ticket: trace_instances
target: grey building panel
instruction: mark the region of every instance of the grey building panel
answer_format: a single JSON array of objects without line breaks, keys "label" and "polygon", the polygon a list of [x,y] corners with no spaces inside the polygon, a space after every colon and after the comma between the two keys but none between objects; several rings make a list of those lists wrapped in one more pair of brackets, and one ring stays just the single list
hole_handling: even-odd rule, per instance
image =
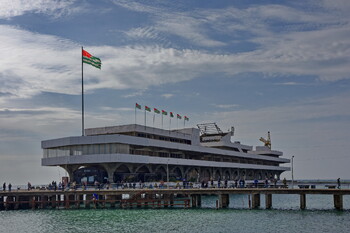
[{"label": "grey building panel", "polygon": [[138,145],[146,147],[152,146],[153,147],[160,147],[170,149],[187,151],[211,154],[221,155],[232,156],[251,159],[258,159],[277,162],[285,163],[289,163],[291,161],[289,159],[279,158],[267,156],[244,153],[219,149],[200,146],[177,143],[164,141],[131,136],[123,135],[101,135],[97,136],[81,136],[64,138],[42,141],[42,148],[52,148],[56,147],[74,145],[89,144],[118,143],[134,145]]},{"label": "grey building panel", "polygon": [[125,154],[107,154],[103,155],[84,155],[70,156],[50,158],[42,158],[42,165],[45,166],[69,165],[72,164],[90,164],[113,163],[125,163],[148,164],[163,164],[187,166],[214,167],[230,168],[251,169],[259,169],[281,171],[287,171],[291,170],[287,167],[267,166],[263,165],[235,163],[219,162],[196,160],[169,158],[156,157]]}]

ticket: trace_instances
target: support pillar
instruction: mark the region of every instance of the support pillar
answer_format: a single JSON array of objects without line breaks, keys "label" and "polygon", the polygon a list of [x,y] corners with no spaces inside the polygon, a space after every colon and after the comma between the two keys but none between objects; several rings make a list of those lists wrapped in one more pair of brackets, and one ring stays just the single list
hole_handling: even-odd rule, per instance
[{"label": "support pillar", "polygon": [[260,194],[252,194],[252,208],[255,209],[260,207]]},{"label": "support pillar", "polygon": [[272,207],[272,194],[265,194],[265,199],[266,209],[271,209]]},{"label": "support pillar", "polygon": [[92,197],[93,199],[92,195],[86,194],[85,203],[85,208],[90,208],[90,204],[92,201]]},{"label": "support pillar", "polygon": [[174,207],[174,194],[170,194],[170,207]]},{"label": "support pillar", "polygon": [[304,210],[306,207],[306,194],[300,194],[300,209]]},{"label": "support pillar", "polygon": [[219,197],[219,204],[218,208],[227,208],[229,205],[229,194],[220,194]]},{"label": "support pillar", "polygon": [[4,210],[4,200],[3,196],[0,196],[0,210]]},{"label": "support pillar", "polygon": [[191,194],[192,207],[197,208],[195,207],[200,207],[201,205],[201,195],[197,194],[193,194],[192,196]]},{"label": "support pillar", "polygon": [[51,198],[51,204],[52,208],[54,208],[55,209],[57,205],[57,197],[58,196],[55,195],[51,196],[50,200]]},{"label": "support pillar", "polygon": [[334,203],[334,207],[338,210],[343,210],[343,195],[333,195]]}]

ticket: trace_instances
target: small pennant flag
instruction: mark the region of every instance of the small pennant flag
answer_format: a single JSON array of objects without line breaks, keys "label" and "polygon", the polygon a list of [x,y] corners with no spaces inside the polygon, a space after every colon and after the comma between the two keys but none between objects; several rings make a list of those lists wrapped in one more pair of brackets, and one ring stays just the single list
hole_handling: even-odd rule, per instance
[{"label": "small pennant flag", "polygon": [[89,64],[99,69],[101,69],[101,60],[98,58],[91,55],[91,54],[84,50],[82,50],[82,53],[83,63]]},{"label": "small pennant flag", "polygon": [[140,105],[136,103],[136,106],[135,107],[139,109],[141,109],[141,105]]},{"label": "small pennant flag", "polygon": [[162,114],[165,115],[167,115],[167,112],[164,110],[162,110]]},{"label": "small pennant flag", "polygon": [[181,115],[177,114],[177,119],[182,119]]},{"label": "small pennant flag", "polygon": [[170,117],[174,117],[173,112],[170,112]]},{"label": "small pennant flag", "polygon": [[151,108],[150,108],[147,106],[145,106],[145,111],[151,112]]},{"label": "small pennant flag", "polygon": [[154,108],[154,112],[158,114],[161,112],[157,109],[155,108]]},{"label": "small pennant flag", "polygon": [[184,120],[189,121],[189,118],[186,116],[184,116]]}]

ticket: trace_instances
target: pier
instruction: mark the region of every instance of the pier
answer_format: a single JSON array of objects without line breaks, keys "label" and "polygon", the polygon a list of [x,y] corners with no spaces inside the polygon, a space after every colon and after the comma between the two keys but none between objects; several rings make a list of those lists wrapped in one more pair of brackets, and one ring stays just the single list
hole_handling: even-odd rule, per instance
[{"label": "pier", "polygon": [[307,209],[307,195],[333,195],[334,209],[343,210],[343,195],[350,195],[350,189],[311,189],[305,188],[299,189],[277,188],[207,188],[203,189],[199,188],[192,188],[190,189],[115,189],[95,190],[91,189],[85,190],[70,190],[64,191],[42,190],[30,190],[0,191],[0,210],[41,209],[62,209],[95,208],[175,208],[197,208],[201,207],[202,195],[213,195],[217,196],[216,209],[228,208],[230,201],[230,195],[237,195],[242,194],[249,195],[249,207],[253,209],[262,208],[260,203],[263,194],[265,198],[265,209],[269,209],[273,208],[273,194],[298,195],[300,198],[300,210]]}]

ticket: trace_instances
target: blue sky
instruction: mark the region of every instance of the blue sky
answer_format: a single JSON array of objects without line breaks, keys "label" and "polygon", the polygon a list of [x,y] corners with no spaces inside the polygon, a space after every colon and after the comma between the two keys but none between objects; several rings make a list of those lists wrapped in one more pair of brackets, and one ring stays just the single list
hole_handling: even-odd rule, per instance
[{"label": "blue sky", "polygon": [[[86,128],[134,123],[134,103],[189,116],[190,120],[186,125],[195,127],[197,123],[216,122],[224,131],[234,125],[237,133],[233,139],[249,145],[260,145],[259,138],[271,131],[273,149],[284,151],[284,158],[295,156],[295,177],[301,179],[350,178],[348,166],[350,159],[347,147],[350,134],[349,54],[350,50],[350,2],[345,0],[323,1],[215,1],[203,0],[149,1],[115,0],[87,1],[5,0],[0,3],[0,108],[0,176],[4,181],[15,183],[26,183],[30,178],[33,183],[47,183],[63,174],[63,169],[40,167],[41,150],[40,140],[81,134],[81,83],[81,47],[102,60],[102,70],[84,65]],[[137,123],[143,124],[143,112],[137,112]],[[161,128],[161,120],[158,116],[155,125]],[[152,125],[152,115],[148,114],[148,124]],[[164,122],[164,127],[169,127],[168,118]],[[290,178],[288,171],[281,176]],[[175,119],[170,128],[177,127]]]}]

